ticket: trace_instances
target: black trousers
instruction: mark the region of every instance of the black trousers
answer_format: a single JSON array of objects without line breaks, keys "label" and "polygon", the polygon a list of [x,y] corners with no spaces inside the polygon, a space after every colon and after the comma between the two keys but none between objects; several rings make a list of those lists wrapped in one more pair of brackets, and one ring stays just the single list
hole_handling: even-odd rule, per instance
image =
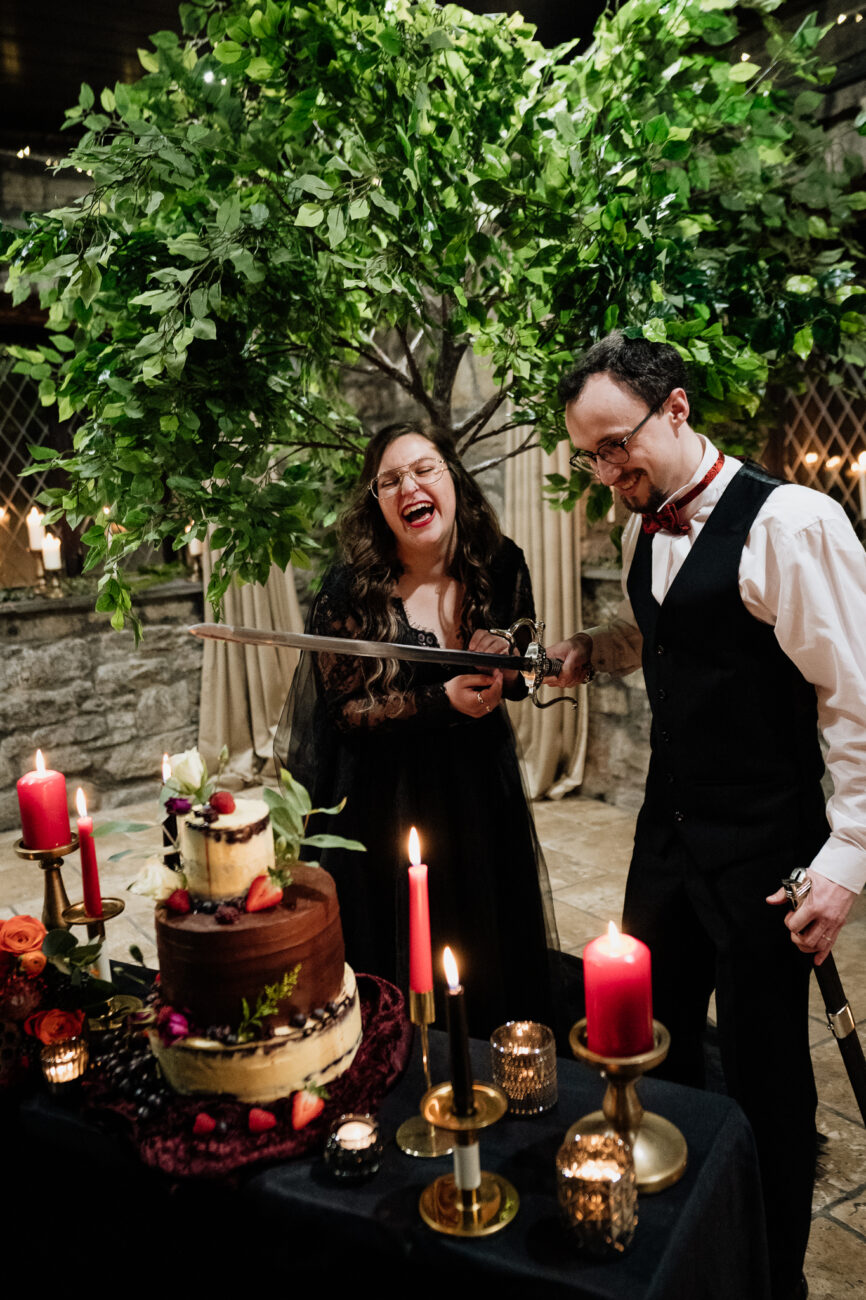
[{"label": "black trousers", "polygon": [[720,1051],[727,1092],[740,1103],[751,1123],[759,1155],[764,1196],[774,1300],[785,1300],[793,1291],[801,1275],[809,1233],[816,1154],[816,1096],[808,1036],[808,988],[813,958],[796,950],[784,921],[786,910],[763,901],[800,862],[773,860],[742,862],[718,872],[705,872],[673,833],[666,838],[658,826],[642,836],[640,821],[625,896],[623,929],[646,942],[652,953],[653,1013],[671,1032],[671,1052],[656,1074],[695,1087],[705,1086],[703,1041],[710,995],[715,988]]}]

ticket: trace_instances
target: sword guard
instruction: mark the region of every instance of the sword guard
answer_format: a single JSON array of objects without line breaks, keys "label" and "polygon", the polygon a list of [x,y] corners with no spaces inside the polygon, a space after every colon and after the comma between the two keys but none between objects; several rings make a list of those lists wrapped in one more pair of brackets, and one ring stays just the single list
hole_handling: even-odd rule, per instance
[{"label": "sword guard", "polygon": [[[538,692],[546,676],[557,676],[562,667],[562,661],[552,660],[547,656],[542,640],[545,628],[545,621],[522,617],[506,629],[489,628],[490,633],[505,639],[510,648],[521,654],[523,658],[531,661],[531,668],[520,670],[528,685],[528,695],[533,705],[540,709],[547,708],[559,703],[569,704],[576,710],[579,706],[578,701],[564,695],[545,701],[538,699]],[[525,649],[521,651],[516,642],[516,633],[523,628],[529,628],[530,639]]]},{"label": "sword guard", "polygon": [[812,884],[811,880],[804,868],[796,868],[790,876],[782,880],[782,886],[792,909],[796,911],[800,904],[811,892]]}]

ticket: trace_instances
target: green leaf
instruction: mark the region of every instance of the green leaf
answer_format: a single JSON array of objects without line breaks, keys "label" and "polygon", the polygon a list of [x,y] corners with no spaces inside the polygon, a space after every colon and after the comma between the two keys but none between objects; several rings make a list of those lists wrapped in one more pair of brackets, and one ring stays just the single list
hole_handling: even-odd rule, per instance
[{"label": "green leaf", "polygon": [[314,227],[320,225],[324,218],[324,211],[318,204],[310,203],[305,203],[300,206],[294,225],[304,227]]},{"label": "green leaf", "polygon": [[803,360],[807,360],[811,353],[813,348],[813,334],[811,326],[806,325],[795,334],[793,342],[793,348],[796,354]]},{"label": "green leaf", "polygon": [[729,75],[730,80],[735,83],[744,83],[760,72],[759,66],[747,61],[742,61],[735,64],[730,68]]},{"label": "green leaf", "polygon": [[343,838],[339,836],[322,833],[302,838],[300,842],[314,847],[327,848],[333,847],[356,851],[366,851],[365,846],[357,841]]}]

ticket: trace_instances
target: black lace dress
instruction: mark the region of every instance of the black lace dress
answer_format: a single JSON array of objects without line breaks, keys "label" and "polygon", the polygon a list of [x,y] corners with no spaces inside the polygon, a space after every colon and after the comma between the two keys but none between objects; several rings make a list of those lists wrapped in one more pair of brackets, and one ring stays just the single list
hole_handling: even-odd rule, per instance
[{"label": "black lace dress", "polygon": [[[309,853],[333,874],[338,888],[348,961],[356,970],[378,974],[408,988],[407,836],[412,825],[417,827],[428,869],[435,982],[442,983],[441,950],[448,943],[458,956],[472,1034],[483,1037],[506,1019],[530,1018],[552,1023],[548,951],[557,948],[547,876],[518,766],[514,737],[504,706],[480,719],[471,719],[451,708],[443,683],[456,672],[448,667],[402,664],[398,681],[402,692],[377,696],[372,708],[366,707],[359,660],[346,655],[303,655],[275,744],[275,756],[311,791],[314,807],[333,807],[346,795],[348,804],[338,817],[317,819],[311,829],[356,838],[366,845],[366,854],[329,849]],[[534,611],[530,581],[522,552],[507,538],[491,573],[493,626],[505,626]],[[341,566],[329,571],[308,619],[308,630],[321,635],[357,636],[360,622],[351,607],[350,571]],[[410,626],[401,602],[396,600],[400,643],[438,646],[435,634]],[[525,695],[525,684],[519,679],[513,695]]]}]

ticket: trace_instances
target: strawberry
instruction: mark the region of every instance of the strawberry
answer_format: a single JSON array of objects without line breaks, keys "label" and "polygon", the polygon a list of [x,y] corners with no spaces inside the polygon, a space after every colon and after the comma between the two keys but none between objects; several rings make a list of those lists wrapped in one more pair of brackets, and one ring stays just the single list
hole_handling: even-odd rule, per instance
[{"label": "strawberry", "polygon": [[188,890],[184,889],[177,889],[166,899],[166,907],[173,912],[180,914],[185,914],[190,912],[191,908],[190,898]]},{"label": "strawberry", "polygon": [[219,814],[229,814],[235,811],[236,806],[234,798],[230,792],[221,790],[216,792],[210,796],[209,801],[210,806]]},{"label": "strawberry", "polygon": [[252,1107],[249,1113],[248,1120],[248,1127],[250,1132],[255,1133],[260,1133],[268,1130],[276,1126],[277,1122],[276,1116],[270,1111],[257,1107]]},{"label": "strawberry", "polygon": [[266,874],[257,877],[253,880],[247,893],[245,907],[247,912],[254,912],[268,909],[276,906],[282,901],[283,893],[283,888]]},{"label": "strawberry", "polygon": [[325,1103],[324,1099],[318,1092],[306,1090],[295,1093],[292,1104],[292,1124],[294,1129],[298,1130],[304,1127],[317,1117],[323,1111]]},{"label": "strawberry", "polygon": [[194,1134],[201,1136],[207,1135],[213,1132],[216,1127],[216,1121],[209,1115],[205,1112],[201,1112],[196,1115],[193,1127]]}]

